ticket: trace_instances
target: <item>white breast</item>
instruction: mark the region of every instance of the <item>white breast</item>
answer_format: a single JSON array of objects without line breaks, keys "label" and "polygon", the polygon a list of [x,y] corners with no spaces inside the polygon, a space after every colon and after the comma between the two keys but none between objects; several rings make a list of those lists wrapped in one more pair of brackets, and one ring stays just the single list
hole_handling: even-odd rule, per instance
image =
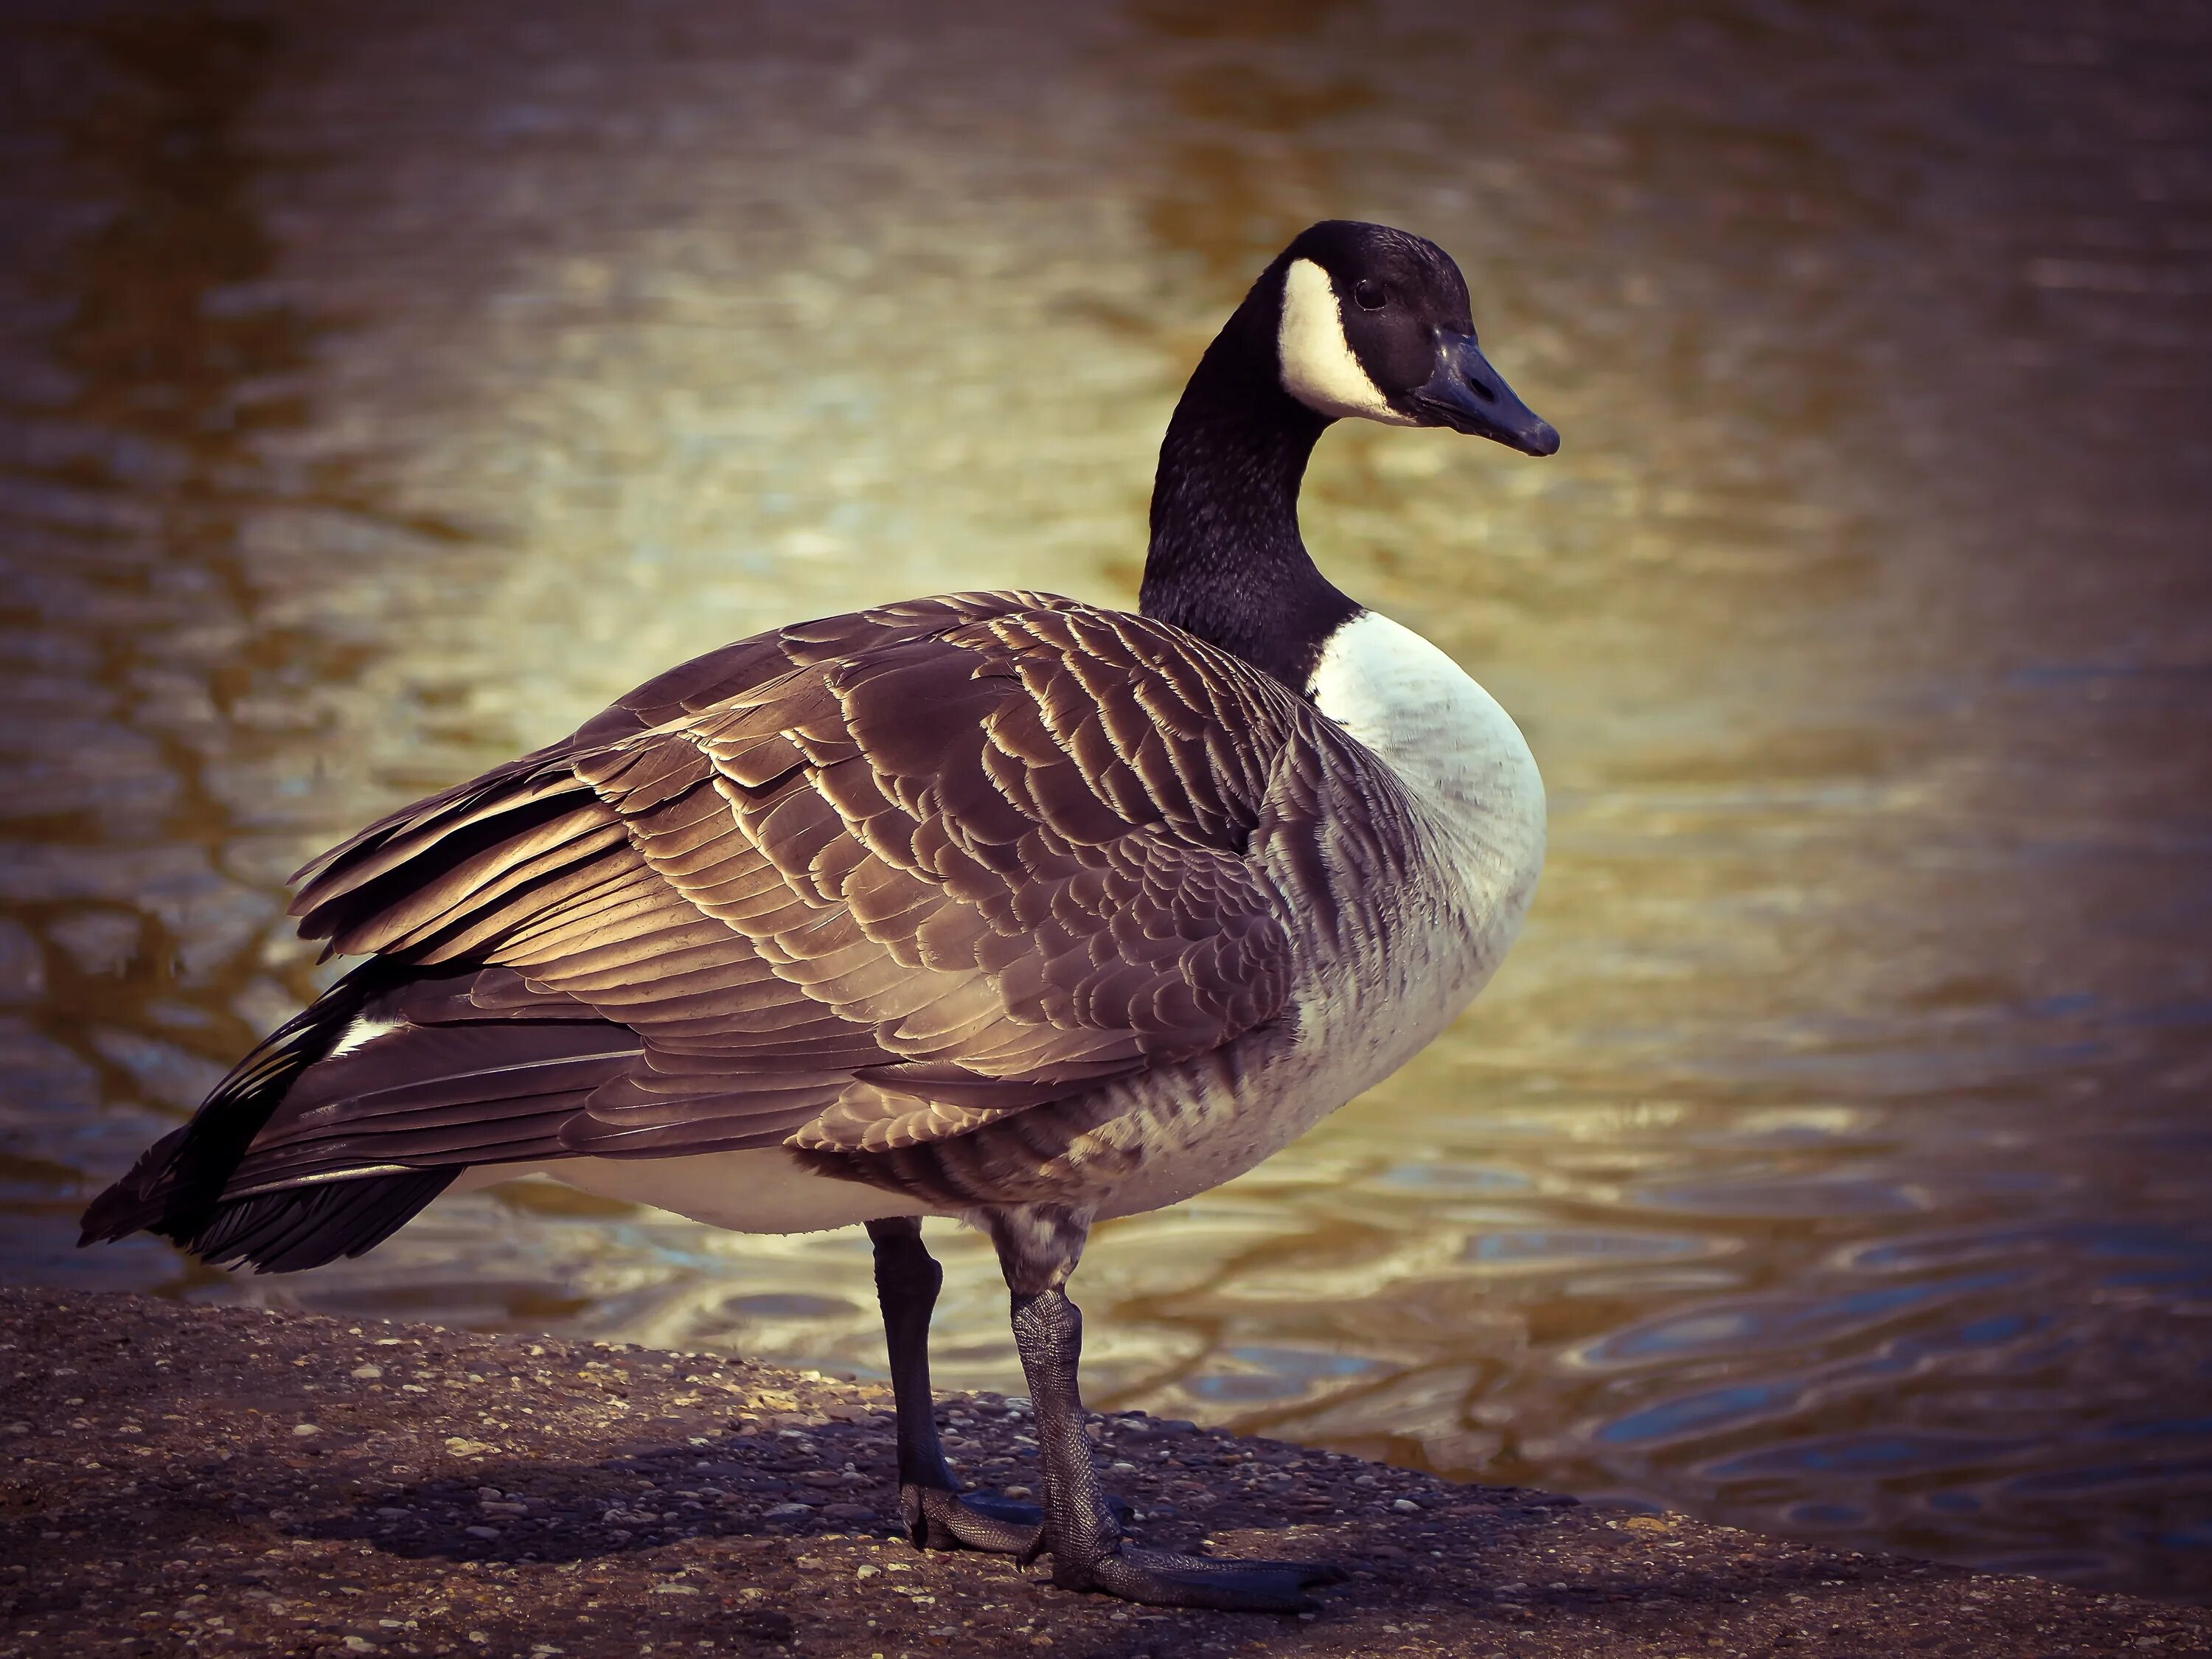
[{"label": "white breast", "polygon": [[1316,706],[1385,761],[1413,796],[1443,840],[1438,850],[1463,902],[1503,924],[1510,940],[1541,867],[1547,809],[1541,779],[1524,737],[1501,706],[1437,646],[1383,616],[1364,611],[1338,629],[1325,646],[1310,690]]},{"label": "white breast", "polygon": [[1341,896],[1364,919],[1332,945],[1310,939],[1291,1018],[1247,1035],[1228,1048],[1109,1086],[1120,1103],[1099,1138],[1142,1150],[1131,1174],[1100,1189],[1098,1213],[1114,1217],[1168,1206],[1241,1174],[1404,1064],[1456,1018],[1492,976],[1518,930],[1541,866],[1545,826],[1543,786],[1524,738],[1498,702],[1436,647],[1386,618],[1364,612],[1339,629],[1326,647],[1311,689],[1316,706],[1381,758],[1402,783],[1408,805],[1377,801],[1374,810],[1406,812],[1406,821],[1376,828],[1403,842],[1410,855],[1402,878],[1387,892],[1361,889]]},{"label": "white breast", "polygon": [[1436,646],[1386,617],[1364,611],[1340,628],[1326,644],[1310,689],[1316,705],[1385,763],[1411,799],[1401,830],[1410,854],[1398,892],[1379,897],[1378,933],[1348,966],[1367,993],[1359,998],[1395,1040],[1393,1069],[1458,1016],[1492,975],[1517,934],[1541,869],[1546,826],[1544,786],[1519,728],[1493,698]]}]

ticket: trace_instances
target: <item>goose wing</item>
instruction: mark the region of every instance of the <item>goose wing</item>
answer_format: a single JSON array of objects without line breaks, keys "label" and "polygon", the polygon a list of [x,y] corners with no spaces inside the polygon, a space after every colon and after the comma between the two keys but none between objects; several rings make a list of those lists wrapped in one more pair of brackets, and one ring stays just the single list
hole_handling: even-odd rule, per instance
[{"label": "goose wing", "polygon": [[[1280,1011],[1291,978],[1288,910],[1327,887],[1315,880],[1288,898],[1270,872],[1326,857],[1314,775],[1346,741],[1271,678],[1170,626],[1048,595],[1000,592],[911,602],[760,635],[670,671],[558,744],[392,816],[307,867],[295,908],[306,934],[428,975],[465,975],[467,1003],[518,1054],[541,1034],[586,1095],[565,1097],[547,1154],[668,1156],[751,1144],[874,1152],[939,1139],[1129,1073],[1215,1048]],[[415,1164],[404,1113],[382,1134],[349,1125],[349,1163]],[[280,1156],[286,1130],[271,1121],[253,1150]],[[455,1161],[448,1112],[439,1159]]]}]

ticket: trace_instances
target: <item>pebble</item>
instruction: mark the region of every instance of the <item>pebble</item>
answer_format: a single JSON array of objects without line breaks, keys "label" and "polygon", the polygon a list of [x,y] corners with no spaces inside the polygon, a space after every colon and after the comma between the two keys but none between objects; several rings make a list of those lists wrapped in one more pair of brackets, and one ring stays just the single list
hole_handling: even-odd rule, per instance
[{"label": "pebble", "polygon": [[[2212,1614],[1759,1539],[1678,1517],[1631,1516],[1533,1492],[1450,1486],[1426,1476],[1186,1426],[1156,1438],[1147,1419],[1110,1418],[1108,1444],[1146,1444],[1141,1465],[1112,1470],[1110,1488],[1134,1504],[1140,1546],[1337,1559],[1354,1577],[1323,1591],[1317,1622],[1158,1610],[1057,1592],[1001,1557],[917,1553],[898,1538],[887,1390],[802,1378],[726,1358],[667,1356],[548,1341],[543,1367],[519,1365],[517,1341],[422,1328],[374,1340],[313,1316],[180,1305],[123,1297],[0,1289],[0,1344],[101,1369],[101,1424],[70,1432],[52,1370],[17,1378],[5,1411],[33,1431],[9,1441],[0,1489],[10,1562],[0,1566],[0,1659],[117,1650],[108,1632],[185,1626],[202,1653],[378,1651],[628,1659],[684,1652],[927,1655],[931,1652],[1204,1655],[1257,1643],[1278,1652],[1589,1659],[1806,1650],[1805,1628],[1829,1632],[1820,1651],[1913,1653],[1936,1632],[1951,1659],[2048,1652],[2195,1651],[2212,1647]],[[295,1425],[244,1403],[313,1385],[338,1389],[366,1350],[404,1341],[429,1373],[493,1374],[519,1415],[511,1449],[453,1431],[448,1395],[354,1391],[342,1422],[306,1455]],[[1027,1419],[990,1401],[943,1401],[975,1468],[1006,1468]],[[731,1434],[722,1390],[768,1394],[816,1426],[793,1437]],[[629,1394],[635,1430],[562,1386],[591,1364]],[[1294,1492],[1255,1480],[1304,1461]]]}]

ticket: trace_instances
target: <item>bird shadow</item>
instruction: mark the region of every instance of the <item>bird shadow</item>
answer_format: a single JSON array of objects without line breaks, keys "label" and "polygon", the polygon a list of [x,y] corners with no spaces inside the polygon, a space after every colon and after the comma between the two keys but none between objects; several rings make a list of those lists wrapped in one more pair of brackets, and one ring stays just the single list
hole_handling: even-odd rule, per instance
[{"label": "bird shadow", "polygon": [[[733,1589],[769,1570],[758,1547],[714,1548],[783,1543],[778,1566],[817,1543],[902,1538],[889,1435],[879,1448],[864,1431],[811,1443],[802,1455],[743,1443],[638,1447],[596,1460],[487,1460],[404,1481],[352,1479],[297,1526],[301,1534],[412,1560],[556,1566],[650,1558],[672,1546],[704,1544],[667,1568],[720,1576]],[[1342,1510],[1291,1516],[1270,1510],[1266,1497],[1226,1492],[1158,1518],[1139,1516],[1133,1542],[1186,1551],[1231,1534],[1223,1554],[1321,1556],[1349,1571],[1347,1583],[1324,1594],[1335,1605],[1475,1620],[1502,1638],[1565,1612],[1626,1626],[1659,1617],[1723,1618],[1796,1595],[1810,1598],[1802,1616],[1826,1620],[1818,1603],[1861,1599],[1870,1584],[1923,1574],[1926,1564],[1870,1557],[1842,1569],[1830,1555],[1763,1553],[1730,1562],[1679,1557],[1660,1539],[1626,1559],[1609,1547],[1580,1566],[1562,1560],[1539,1585],[1517,1583],[1528,1545],[1555,1537],[1553,1507],[1505,1502],[1408,1524]],[[1260,1542],[1267,1533],[1307,1528],[1288,1549]]]}]

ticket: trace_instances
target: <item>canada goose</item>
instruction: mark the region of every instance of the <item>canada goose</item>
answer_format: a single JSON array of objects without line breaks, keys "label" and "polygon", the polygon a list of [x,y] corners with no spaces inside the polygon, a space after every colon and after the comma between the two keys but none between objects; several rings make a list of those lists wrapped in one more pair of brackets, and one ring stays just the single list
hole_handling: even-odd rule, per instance
[{"label": "canada goose", "polygon": [[[1198,364],[1163,443],[1139,616],[1036,592],[975,592],[908,601],[757,635],[667,672],[559,742],[393,814],[307,866],[293,908],[305,936],[369,958],[265,1042],[86,1212],[86,1243],[149,1229],[214,1261],[289,1272],[370,1249],[442,1191],[532,1171],[739,1231],[793,1232],[865,1222],[872,1237],[896,1398],[902,1509],[915,1542],[1051,1556],[1054,1583],[1166,1606],[1297,1611],[1330,1568],[1182,1556],[1127,1547],[1092,1468],[1077,1388],[1080,1315],[1064,1291],[1093,1220],[1168,1206],[1245,1171],[1428,1043],[1487,981],[1517,930],[1543,856],[1544,794],[1527,744],[1499,705],[1431,644],[1348,599],[1318,573],[1298,536],[1296,498],[1312,446],[1337,417],[1453,428],[1547,456],[1559,443],[1478,351],[1462,274],[1435,245],[1387,227],[1331,221],[1310,228],[1267,267]],[[941,1273],[920,1238],[927,1215],[963,1217],[996,1243],[1042,1444],[1042,1511],[957,1492],[938,1443],[926,1342]]]}]

